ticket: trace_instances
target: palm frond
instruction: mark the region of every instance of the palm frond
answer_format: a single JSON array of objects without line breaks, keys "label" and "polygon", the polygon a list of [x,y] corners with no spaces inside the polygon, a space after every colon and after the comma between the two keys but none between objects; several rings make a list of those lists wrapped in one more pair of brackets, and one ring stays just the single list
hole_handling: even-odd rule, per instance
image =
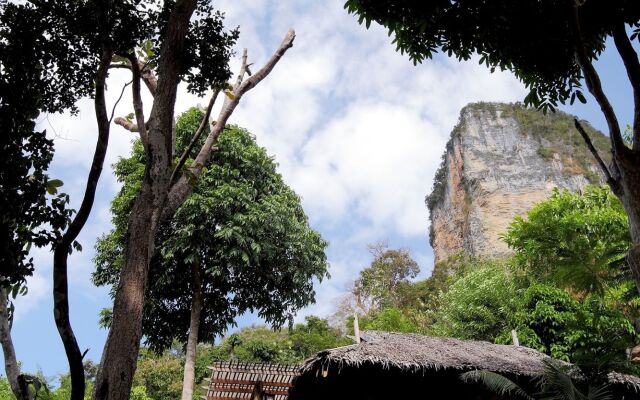
[{"label": "palm frond", "polygon": [[517,398],[531,400],[536,400],[526,393],[522,388],[512,381],[502,375],[486,370],[474,370],[461,374],[460,378],[465,382],[470,383],[479,383],[485,386],[491,392],[501,396],[504,395],[508,395],[512,398]]},{"label": "palm frond", "polygon": [[613,396],[609,389],[609,385],[604,385],[598,386],[589,386],[587,397],[588,400],[613,400]]},{"label": "palm frond", "polygon": [[541,399],[546,400],[587,400],[586,396],[579,392],[574,383],[572,378],[568,375],[567,371],[558,364],[547,359],[545,362],[545,367],[541,381],[542,390]]}]

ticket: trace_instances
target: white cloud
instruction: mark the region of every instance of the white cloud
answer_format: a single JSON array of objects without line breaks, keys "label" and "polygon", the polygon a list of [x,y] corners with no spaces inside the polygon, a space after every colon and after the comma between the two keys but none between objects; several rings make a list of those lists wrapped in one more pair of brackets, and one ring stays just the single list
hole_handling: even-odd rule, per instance
[{"label": "white cloud", "polygon": [[24,296],[19,296],[14,300],[15,310],[14,323],[18,323],[32,310],[39,305],[42,300],[50,293],[51,284],[48,278],[39,273],[35,273],[34,275],[27,278],[28,293]]},{"label": "white cloud", "polygon": [[301,152],[301,165],[297,168],[291,183],[300,191],[311,214],[323,219],[338,221],[353,212],[376,225],[383,225],[404,235],[420,234],[424,229],[426,218],[423,201],[424,193],[434,173],[434,164],[424,161],[439,157],[443,142],[434,128],[415,113],[393,104],[381,102],[374,104],[355,104],[349,107],[344,116],[334,120],[317,133],[306,143]]},{"label": "white cloud", "polygon": [[[517,101],[525,95],[522,86],[508,73],[491,73],[474,61],[462,63],[441,56],[414,67],[407,57],[397,53],[384,29],[374,25],[369,31],[356,23],[356,18],[347,14],[337,2],[305,2],[294,5],[271,1],[266,7],[271,9],[266,20],[257,24],[241,13],[228,13],[231,23],[240,25],[260,54],[269,54],[289,27],[295,27],[297,35],[294,44],[265,82],[245,97],[232,120],[256,134],[259,142],[275,155],[287,182],[302,196],[304,205],[314,225],[320,228],[331,243],[330,251],[333,260],[332,279],[318,287],[318,304],[309,309],[324,313],[335,295],[343,291],[364,264],[353,265],[343,261],[355,254],[363,254],[366,243],[388,237],[396,238],[395,242],[427,243],[428,215],[424,202],[446,141],[462,107],[472,101]],[[424,261],[423,269],[429,270],[432,262],[425,243],[418,254]],[[265,24],[272,30],[257,43],[253,41]],[[245,10],[250,1],[234,1],[234,7]],[[262,61],[251,57],[253,49],[249,47],[250,58],[259,65]]]}]

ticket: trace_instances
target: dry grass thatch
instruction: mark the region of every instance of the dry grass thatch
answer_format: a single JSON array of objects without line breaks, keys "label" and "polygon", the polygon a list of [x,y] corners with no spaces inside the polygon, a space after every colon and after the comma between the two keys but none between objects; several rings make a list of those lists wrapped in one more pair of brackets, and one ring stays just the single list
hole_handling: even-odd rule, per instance
[{"label": "dry grass thatch", "polygon": [[[368,331],[364,331],[361,336],[363,341],[359,344],[346,346],[323,351],[305,362],[301,370],[303,374],[315,373],[317,376],[326,374],[329,368],[356,368],[362,365],[380,366],[384,369],[398,369],[413,373],[426,373],[436,370],[456,370],[463,371],[477,369],[486,369],[497,373],[531,377],[539,376],[545,368],[544,361],[550,358],[534,349],[509,345],[500,345],[483,341],[465,340],[441,337],[432,337],[416,334],[408,334]],[[640,391],[640,378],[633,376],[614,373],[610,375],[611,383],[632,386],[636,391]]]}]

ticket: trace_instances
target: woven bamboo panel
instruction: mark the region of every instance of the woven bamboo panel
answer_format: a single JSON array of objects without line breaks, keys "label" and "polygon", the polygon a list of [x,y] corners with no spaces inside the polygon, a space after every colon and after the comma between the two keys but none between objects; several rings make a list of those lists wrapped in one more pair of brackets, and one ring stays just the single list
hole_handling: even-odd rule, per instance
[{"label": "woven bamboo panel", "polygon": [[293,386],[293,382],[299,373],[299,366],[284,365],[263,363],[247,363],[231,361],[232,362],[216,362],[210,367],[211,373],[207,386],[203,386],[206,400],[227,400],[252,399],[253,392],[258,390],[267,398],[272,398],[276,400],[287,400],[289,389]]}]

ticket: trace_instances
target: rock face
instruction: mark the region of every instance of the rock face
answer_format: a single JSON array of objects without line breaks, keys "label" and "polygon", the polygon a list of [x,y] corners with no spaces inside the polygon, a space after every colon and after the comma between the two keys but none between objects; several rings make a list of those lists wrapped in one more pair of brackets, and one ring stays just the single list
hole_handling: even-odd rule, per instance
[{"label": "rock face", "polygon": [[[431,221],[430,240],[434,250],[436,263],[462,251],[472,256],[499,257],[511,252],[499,238],[516,215],[523,215],[536,203],[548,197],[554,188],[579,190],[589,183],[602,184],[603,178],[594,160],[573,125],[573,117],[563,113],[545,115],[517,104],[473,103],[462,109],[459,121],[452,133],[435,179],[432,192],[427,198]],[[601,156],[607,160],[608,139],[587,125],[587,130]]]}]

